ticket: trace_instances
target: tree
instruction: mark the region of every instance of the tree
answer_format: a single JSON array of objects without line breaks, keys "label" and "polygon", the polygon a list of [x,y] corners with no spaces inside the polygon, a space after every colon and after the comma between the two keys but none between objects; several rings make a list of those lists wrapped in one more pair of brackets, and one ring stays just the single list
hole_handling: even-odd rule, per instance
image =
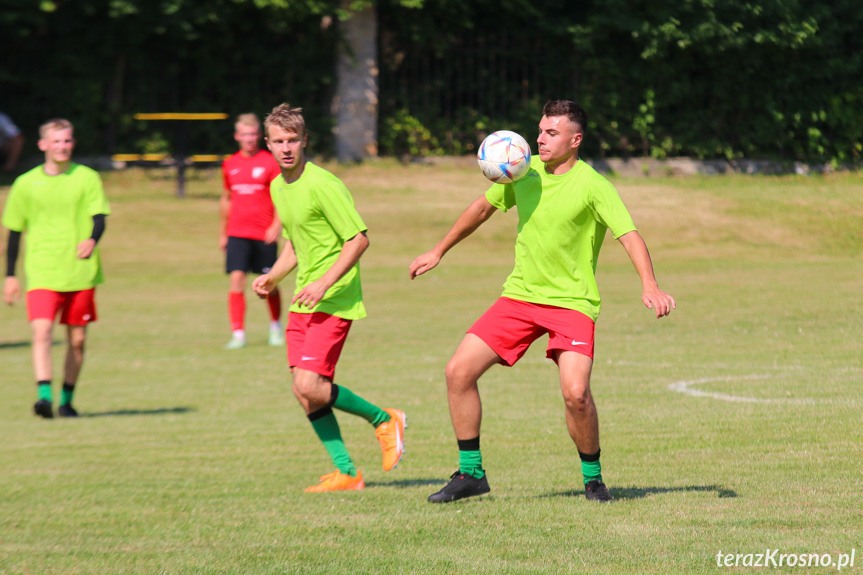
[{"label": "tree", "polygon": [[359,161],[367,157],[376,157],[378,153],[377,131],[378,111],[378,79],[377,24],[376,12],[373,6],[365,6],[342,22],[336,68],[337,86],[332,108],[337,122],[334,129],[336,157],[341,161]]},{"label": "tree", "polygon": [[[127,151],[171,143],[170,135],[133,119],[134,112],[203,111],[264,113],[283,100],[304,107],[314,153],[334,150],[341,159],[356,160],[380,152],[386,154],[468,153],[489,130],[507,127],[528,135],[535,130],[537,111],[548,97],[578,99],[590,113],[584,155],[688,155],[704,157],[764,157],[859,163],[863,156],[863,4],[857,0],[544,0],[471,0],[199,0],[0,0],[0,32],[7,57],[0,61],[0,107],[31,135],[44,119],[65,115],[76,123],[81,154]],[[231,150],[230,122],[196,127],[190,146],[196,152],[218,153]]]}]

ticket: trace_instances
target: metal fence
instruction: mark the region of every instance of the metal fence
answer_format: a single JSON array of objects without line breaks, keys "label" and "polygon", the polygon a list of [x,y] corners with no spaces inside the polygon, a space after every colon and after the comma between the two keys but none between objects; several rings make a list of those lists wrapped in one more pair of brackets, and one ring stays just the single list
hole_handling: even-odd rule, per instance
[{"label": "metal fence", "polygon": [[380,78],[380,106],[379,113],[383,153],[399,153],[386,145],[394,118],[407,116],[414,121],[414,129],[424,128],[435,139],[439,151],[445,153],[463,153],[471,150],[486,133],[500,129],[511,129],[529,137],[535,133],[541,107],[550,98],[574,98],[579,86],[575,54],[560,53],[560,46],[551,39],[532,35],[527,31],[516,39],[491,26],[469,30],[458,29],[435,35],[432,41],[414,36],[381,14],[379,38]]}]

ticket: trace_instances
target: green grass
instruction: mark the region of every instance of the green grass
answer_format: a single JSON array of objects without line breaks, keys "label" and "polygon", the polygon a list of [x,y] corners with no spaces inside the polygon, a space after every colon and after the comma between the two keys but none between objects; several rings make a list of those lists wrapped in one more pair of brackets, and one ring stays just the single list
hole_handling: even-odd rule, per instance
[{"label": "green grass", "polygon": [[[301,492],[332,467],[291,393],[284,351],[266,347],[267,316],[264,303],[248,302],[249,348],[227,353],[226,279],[217,247],[219,178],[190,182],[187,199],[176,199],[171,181],[149,179],[134,171],[104,175],[114,212],[102,243],[107,282],[97,290],[100,321],[89,330],[87,358],[75,403],[85,416],[76,420],[40,421],[29,412],[35,398],[24,305],[0,311],[0,574],[184,573],[715,573],[717,552],[730,553],[856,553],[855,573],[863,563],[861,474],[863,386],[863,176],[678,178],[615,181],[650,247],[662,287],[677,298],[678,310],[659,322],[641,304],[637,277],[619,244],[609,239],[599,263],[603,310],[598,326],[593,388],[600,414],[604,475],[617,501],[609,505],[590,504],[582,497],[580,466],[565,427],[556,369],[545,357],[542,339],[513,369],[495,368],[480,382],[484,401],[483,452],[493,492],[485,498],[434,507],[425,500],[456,467],[457,455],[446,404],[442,369],[466,329],[494,299],[511,267],[515,215],[498,214],[426,276],[410,282],[406,268],[415,256],[429,248],[485,185],[474,165],[406,166],[384,162],[333,168],[348,184],[370,229],[371,247],[362,261],[368,317],[354,326],[335,379],[373,402],[407,410],[407,453],[398,469],[384,474],[371,427],[356,418],[340,416],[344,437],[369,486],[362,492],[316,495]],[[55,373],[65,348],[59,329],[55,334]],[[708,395],[689,395],[670,389],[673,384]],[[830,572],[820,567],[793,572]]]}]

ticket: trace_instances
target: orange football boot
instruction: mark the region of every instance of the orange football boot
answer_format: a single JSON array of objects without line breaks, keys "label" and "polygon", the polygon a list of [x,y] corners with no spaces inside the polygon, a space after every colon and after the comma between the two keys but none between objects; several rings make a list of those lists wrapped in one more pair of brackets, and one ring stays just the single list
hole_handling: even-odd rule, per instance
[{"label": "orange football boot", "polygon": [[353,477],[347,474],[344,474],[337,470],[321,477],[319,485],[310,486],[303,491],[308,492],[325,492],[347,490],[359,490],[364,489],[365,485],[361,471],[357,470],[357,476]]},{"label": "orange football boot", "polygon": [[406,416],[403,411],[395,409],[384,409],[390,416],[390,420],[378,426],[375,431],[378,440],[382,448],[383,458],[383,470],[388,471],[396,467],[400,460],[404,452],[404,430],[407,426],[406,421]]}]

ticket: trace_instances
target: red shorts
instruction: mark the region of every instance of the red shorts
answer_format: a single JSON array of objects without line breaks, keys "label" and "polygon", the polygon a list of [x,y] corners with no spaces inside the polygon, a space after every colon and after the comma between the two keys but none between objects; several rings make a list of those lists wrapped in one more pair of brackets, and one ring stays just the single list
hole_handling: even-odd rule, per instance
[{"label": "red shorts", "polygon": [[27,292],[26,299],[29,322],[38,319],[47,319],[53,322],[57,316],[58,312],[61,312],[60,323],[75,326],[85,326],[91,322],[97,321],[97,316],[94,297],[95,287],[86,290],[67,292],[57,292],[45,289],[35,289]]},{"label": "red shorts", "polygon": [[289,312],[286,337],[288,361],[291,368],[297,367],[314,372],[331,379],[334,375],[334,371],[351,326],[351,321],[321,312],[303,313]]},{"label": "red shorts", "polygon": [[481,339],[510,366],[514,365],[524,354],[532,343],[544,333],[550,334],[546,357],[553,359],[555,350],[573,351],[593,358],[595,323],[586,315],[578,311],[547,305],[532,303],[501,297],[484,313],[468,331]]}]

